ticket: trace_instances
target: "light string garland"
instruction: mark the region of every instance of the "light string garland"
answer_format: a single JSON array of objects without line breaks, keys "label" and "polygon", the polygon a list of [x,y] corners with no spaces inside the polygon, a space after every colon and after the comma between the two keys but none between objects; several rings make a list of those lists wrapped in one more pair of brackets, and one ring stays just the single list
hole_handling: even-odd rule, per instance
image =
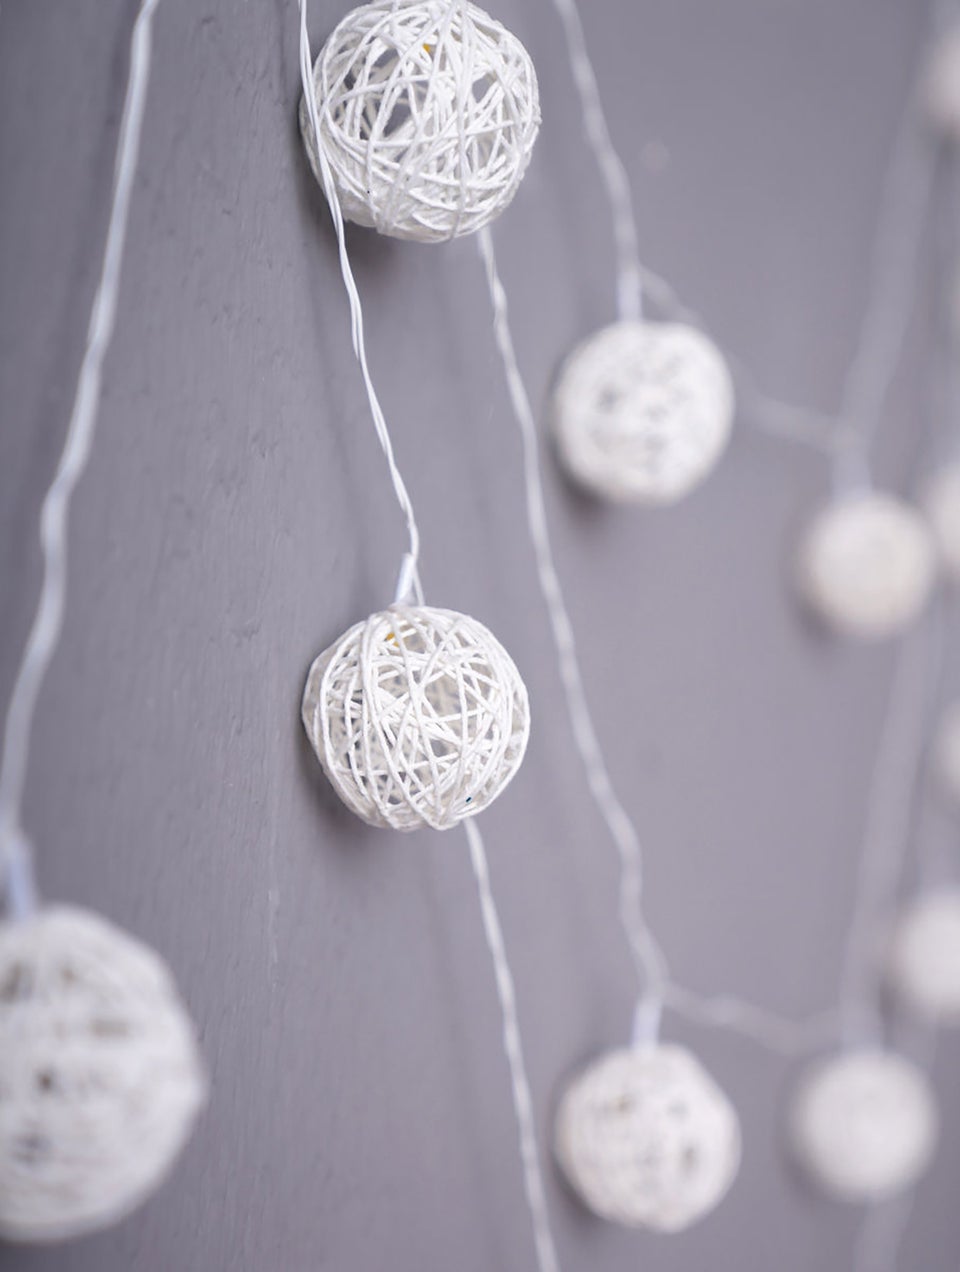
[{"label": "light string garland", "polygon": [[27,1243],[59,1240],[98,1230],[123,1218],[160,1186],[190,1135],[205,1096],[206,1083],[192,1025],[165,965],[157,955],[95,913],[68,907],[40,907],[37,893],[33,847],[22,826],[22,810],[32,730],[38,698],[61,637],[67,586],[68,516],[72,497],[89,459],[94,438],[104,362],[114,329],[123,252],[149,81],[152,20],[158,0],[143,0],[132,29],[129,76],[118,138],[106,243],[64,448],[41,510],[42,580],[37,610],[11,692],[0,755],[0,859],[8,915],[0,927],[0,1236]]},{"label": "light string garland", "polygon": [[[539,1159],[534,1112],[519,1023],[515,987],[493,893],[485,848],[476,820],[463,820],[479,899],[484,935],[492,963],[503,1028],[503,1046],[509,1069],[525,1196],[531,1221],[538,1272],[561,1272],[549,1221],[543,1177]],[[362,307],[346,245],[344,223],[337,190],[324,149],[307,25],[307,0],[299,0],[300,18],[299,52],[303,97],[314,140],[311,155],[316,164],[337,235],[340,265],[350,307],[354,353],[359,363],[378,438],[387,460],[395,494],[406,518],[410,546],[401,563],[394,609],[416,602],[418,614],[422,615],[424,598],[418,572],[419,534],[410,498],[396,463],[390,434],[369,373],[364,338]],[[466,0],[452,0],[442,10],[447,19],[457,11],[466,16]],[[309,714],[312,691],[317,688],[317,677],[311,674],[305,700],[305,714]]]}]

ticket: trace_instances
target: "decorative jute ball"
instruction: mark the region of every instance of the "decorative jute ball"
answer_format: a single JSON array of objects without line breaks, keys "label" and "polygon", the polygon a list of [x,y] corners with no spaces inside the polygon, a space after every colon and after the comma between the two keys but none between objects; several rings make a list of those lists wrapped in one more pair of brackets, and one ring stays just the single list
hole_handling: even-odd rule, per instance
[{"label": "decorative jute ball", "polygon": [[[345,219],[400,239],[435,242],[474,232],[490,222],[510,204],[528,165],[540,123],[538,88],[533,62],[518,39],[474,4],[450,0],[378,0],[349,12],[328,39],[313,67],[321,140]],[[306,100],[300,102],[300,128],[314,172],[321,180],[316,140]]]},{"label": "decorative jute ball", "polygon": [[489,630],[474,619],[452,611],[420,606],[394,606],[357,624],[314,661],[308,676],[301,712],[306,732],[325,772],[343,802],[369,825],[408,831],[428,826],[443,831],[489,806],[518,771],[529,737],[529,709],[526,689],[514,662]]},{"label": "decorative jute ball", "polygon": [[702,333],[686,325],[623,321],[603,328],[575,348],[563,364],[555,389],[553,419],[559,456],[572,478],[594,494],[609,500],[654,505],[672,504],[693,489],[714,467],[726,447],[732,428],[734,401],[731,377],[720,352]]},{"label": "decorative jute ball", "polygon": [[935,128],[954,141],[960,141],[960,26],[956,26],[940,38],[931,51],[922,84],[922,95],[928,117]]},{"label": "decorative jute ball", "polygon": [[729,1100],[690,1052],[679,1046],[657,1045],[617,1050],[603,1055],[574,1080],[561,1099],[555,1126],[555,1154],[566,1178],[587,1207],[602,1218],[629,1226],[668,1232],[684,1230],[713,1209],[728,1191],[740,1165],[741,1140],[738,1118]]},{"label": "decorative jute ball", "polygon": [[960,462],[955,462],[942,469],[928,482],[924,494],[923,506],[939,550],[941,561],[952,582],[960,583]]},{"label": "decorative jute ball", "polygon": [[901,915],[896,925],[888,961],[888,974],[891,985],[900,999],[920,1016],[944,1024],[960,1024],[960,888],[943,888],[928,892],[913,901]]},{"label": "decorative jute ball", "polygon": [[935,763],[939,779],[944,792],[953,802],[960,806],[960,702],[956,702],[947,708],[940,722],[935,739]]},{"label": "decorative jute ball", "polygon": [[936,573],[936,551],[923,519],[907,504],[887,494],[863,492],[834,502],[817,514],[802,539],[797,564],[798,585],[807,603],[829,627],[844,635],[861,639],[878,639],[900,632],[919,616],[930,596]]},{"label": "decorative jute ball", "polygon": [[97,915],[80,909],[57,906],[0,926],[0,1235],[9,1240],[41,1242],[72,1237],[107,1226],[129,1213],[161,1184],[189,1135],[205,1096],[205,1082],[193,1030],[166,967],[156,954]]},{"label": "decorative jute ball", "polygon": [[938,1112],[926,1075],[906,1059],[891,1052],[865,1049],[846,1053],[816,1065],[801,1081],[792,1105],[790,1125],[792,1145],[799,1161],[814,1182],[828,1195],[849,1202],[875,1202],[908,1188],[920,1178],[933,1155],[938,1133]]}]

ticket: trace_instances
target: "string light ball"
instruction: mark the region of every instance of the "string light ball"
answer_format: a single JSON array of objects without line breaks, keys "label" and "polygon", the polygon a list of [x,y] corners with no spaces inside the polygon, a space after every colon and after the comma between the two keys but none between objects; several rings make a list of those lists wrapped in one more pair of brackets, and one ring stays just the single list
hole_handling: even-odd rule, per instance
[{"label": "string light ball", "polygon": [[938,1135],[938,1112],[926,1075],[906,1059],[888,1051],[865,1049],[848,1052],[818,1064],[802,1079],[792,1107],[791,1138],[797,1158],[814,1183],[827,1195],[844,1202],[876,1202],[906,1190],[920,1179],[932,1158]]},{"label": "string light ball", "polygon": [[956,702],[948,708],[939,725],[935,742],[936,765],[942,786],[945,792],[956,804],[960,806],[960,702]]},{"label": "string light ball", "polygon": [[921,516],[907,504],[885,493],[862,492],[837,500],[817,514],[802,539],[798,560],[798,585],[805,600],[826,625],[842,635],[863,640],[880,639],[898,633],[919,617],[931,594],[936,572],[936,553],[932,538]]},{"label": "string light ball", "polygon": [[924,499],[924,509],[938,547],[942,565],[952,581],[960,583],[960,462],[954,462],[937,473],[927,484]]},{"label": "string light ball", "polygon": [[94,913],[75,908],[55,907],[0,925],[0,1236],[13,1241],[44,1242],[74,1237],[108,1226],[132,1211],[161,1184],[189,1136],[205,1097],[205,1083],[192,1025],[178,997],[168,969],[156,954]]},{"label": "string light ball", "polygon": [[954,141],[960,141],[960,24],[945,33],[934,46],[927,65],[923,86],[923,95],[928,116],[933,126]]},{"label": "string light ball", "polygon": [[960,888],[943,888],[928,893],[914,900],[901,916],[896,926],[889,959],[888,972],[890,982],[900,1000],[922,1017],[943,1024],[960,1024]]},{"label": "string light ball", "polygon": [[[533,64],[521,41],[474,4],[457,0],[379,0],[352,10],[337,26],[318,56],[313,70],[321,143],[345,219],[396,238],[424,242],[443,241],[476,231],[493,221],[512,201],[528,165],[540,123],[538,84]],[[323,184],[309,105],[301,100],[300,127],[314,173]]]},{"label": "string light ball", "polygon": [[598,1216],[623,1225],[673,1233],[687,1228],[716,1207],[732,1184],[740,1163],[741,1139],[738,1118],[729,1100],[690,1052],[679,1046],[659,1045],[621,1049],[605,1054],[577,1077],[562,1097],[555,1124],[555,1153],[565,1177],[587,1207]]},{"label": "string light ball", "polygon": [[516,774],[530,735],[527,690],[509,654],[484,625],[461,613],[428,607],[397,605],[357,624],[314,661],[309,673],[301,712],[307,735],[326,774],[343,802],[361,819],[374,826],[409,832],[426,826],[443,831],[488,807]]},{"label": "string light ball", "polygon": [[603,328],[578,346],[564,363],[556,385],[553,416],[556,441],[562,463],[573,480],[601,499],[656,506],[671,504],[692,491],[717,464],[730,438],[735,400],[730,373],[718,349],[700,332],[683,324],[622,321]]}]

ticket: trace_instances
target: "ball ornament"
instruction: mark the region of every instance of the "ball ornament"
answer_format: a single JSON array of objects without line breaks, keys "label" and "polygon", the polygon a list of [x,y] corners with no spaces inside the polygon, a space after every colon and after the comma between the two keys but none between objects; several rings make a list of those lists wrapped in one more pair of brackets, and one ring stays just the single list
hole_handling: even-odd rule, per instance
[{"label": "ball ornament", "polygon": [[794,1099],[790,1126],[792,1145],[799,1161],[816,1185],[828,1195],[847,1202],[873,1202],[889,1197],[913,1185],[921,1177],[934,1152],[938,1131],[938,1113],[928,1080],[916,1066],[894,1053],[867,1049],[849,1052],[818,1064],[803,1078]]},{"label": "ball ornament", "polygon": [[343,802],[363,820],[374,826],[408,831],[423,827],[445,830],[488,807],[515,775],[525,752],[529,731],[529,709],[526,688],[510,656],[486,627],[461,613],[421,606],[394,606],[357,624],[313,662],[303,698],[302,716],[307,735],[325,772]]},{"label": "ball ornament", "polygon": [[901,1001],[919,1015],[931,1021],[946,1024],[960,1024],[960,888],[943,888],[928,893],[914,900],[902,914],[896,926],[890,952],[888,974],[892,987]]},{"label": "ball ornament", "polygon": [[651,505],[668,505],[682,498],[703,480],[719,461],[731,434],[734,404],[732,380],[721,354],[705,336],[693,328],[678,324],[624,321],[603,328],[579,345],[568,357],[561,370],[555,390],[553,420],[560,459],[573,480],[603,499]]},{"label": "ball ornament", "polygon": [[555,1154],[566,1178],[587,1207],[599,1216],[624,1225],[666,1232],[682,1231],[712,1210],[729,1190],[739,1167],[741,1144],[739,1122],[731,1103],[692,1054],[679,1046],[658,1045],[617,1050],[603,1055],[574,1080],[560,1102],[555,1129]]},{"label": "ball ornament", "polygon": [[[538,88],[533,62],[520,40],[475,5],[441,0],[378,0],[350,11],[331,34],[313,66],[321,144],[345,219],[396,238],[424,242],[443,241],[481,229],[510,204],[528,165],[540,123]],[[304,98],[300,106],[300,127],[314,173],[323,184],[310,108]]]},{"label": "ball ornament", "polygon": [[951,801],[960,807],[960,702],[955,702],[946,711],[940,723],[935,740],[935,762],[941,784],[945,793]]},{"label": "ball ornament", "polygon": [[52,906],[24,919],[0,924],[0,1236],[12,1241],[42,1242],[75,1237],[113,1224],[134,1209],[161,1184],[188,1137],[205,1097],[205,1083],[192,1026],[177,994],[168,970],[156,954],[97,915],[80,909]]},{"label": "ball ornament", "polygon": [[898,633],[919,617],[931,594],[936,572],[936,551],[923,519],[907,504],[887,494],[863,492],[832,503],[817,514],[802,539],[797,566],[799,588],[807,603],[830,628],[843,635],[864,640],[884,638]]},{"label": "ball ornament", "polygon": [[943,469],[928,482],[924,495],[923,506],[935,540],[945,572],[954,583],[960,583],[960,462],[954,462]]},{"label": "ball ornament", "polygon": [[960,141],[960,26],[954,26],[937,41],[930,54],[922,84],[922,94],[928,118],[935,128],[954,142]]}]

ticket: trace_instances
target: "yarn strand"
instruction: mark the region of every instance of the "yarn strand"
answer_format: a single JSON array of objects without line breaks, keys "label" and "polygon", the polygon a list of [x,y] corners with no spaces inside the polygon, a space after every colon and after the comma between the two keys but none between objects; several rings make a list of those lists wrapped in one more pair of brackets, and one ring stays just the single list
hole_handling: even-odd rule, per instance
[{"label": "yarn strand", "polygon": [[539,1272],[561,1272],[550,1226],[543,1179],[537,1146],[532,1100],[523,1052],[517,1009],[515,988],[492,890],[484,844],[475,820],[467,820],[465,824],[472,865],[478,888],[485,937],[493,963],[503,1023],[503,1043],[510,1071],[513,1100],[518,1128],[525,1192],[531,1217]]},{"label": "yarn strand", "polygon": [[121,119],[114,169],[113,191],[102,264],[92,306],[85,347],[63,450],[52,482],[45,495],[41,511],[42,581],[38,605],[9,701],[0,756],[0,866],[4,867],[6,900],[11,912],[23,916],[36,905],[33,852],[20,823],[32,731],[38,699],[62,633],[67,584],[68,522],[71,500],[90,458],[96,426],[104,362],[113,336],[132,189],[137,167],[150,70],[152,21],[159,0],[143,0],[132,29],[128,82]]}]

